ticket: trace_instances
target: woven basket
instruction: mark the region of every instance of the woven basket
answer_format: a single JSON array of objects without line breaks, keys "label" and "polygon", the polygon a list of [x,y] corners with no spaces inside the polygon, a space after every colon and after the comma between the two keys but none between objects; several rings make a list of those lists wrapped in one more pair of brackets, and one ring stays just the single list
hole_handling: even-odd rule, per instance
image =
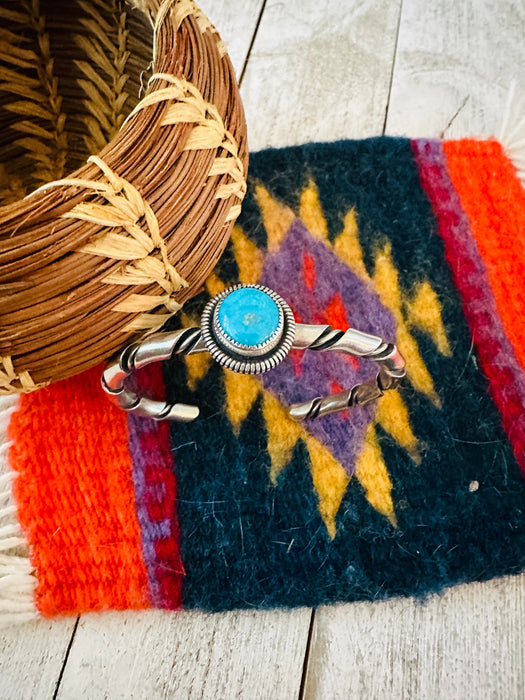
[{"label": "woven basket", "polygon": [[4,0],[0,9],[0,142],[3,162],[0,166],[0,287],[0,394],[24,391],[87,369],[107,358],[136,335],[159,327],[186,299],[197,292],[216,263],[228,239],[244,195],[247,154],[245,120],[233,69],[217,31],[191,0],[133,0],[132,4],[117,0]]}]

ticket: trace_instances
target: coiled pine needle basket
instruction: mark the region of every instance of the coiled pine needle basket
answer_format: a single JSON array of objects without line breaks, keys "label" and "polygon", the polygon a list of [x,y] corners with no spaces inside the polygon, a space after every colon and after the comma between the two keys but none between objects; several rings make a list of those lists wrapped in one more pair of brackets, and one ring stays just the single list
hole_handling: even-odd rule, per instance
[{"label": "coiled pine needle basket", "polygon": [[219,34],[191,0],[73,0],[4,0],[0,8],[0,311],[0,394],[26,391],[95,366],[138,334],[158,328],[185,300],[197,292],[216,263],[228,239],[246,189],[247,149],[245,120],[234,72]]}]

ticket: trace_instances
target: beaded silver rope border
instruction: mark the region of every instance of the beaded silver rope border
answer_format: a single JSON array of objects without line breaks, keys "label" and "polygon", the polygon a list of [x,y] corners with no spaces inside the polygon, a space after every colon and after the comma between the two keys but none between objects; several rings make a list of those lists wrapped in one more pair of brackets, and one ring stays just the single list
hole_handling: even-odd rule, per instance
[{"label": "beaded silver rope border", "polygon": [[[201,317],[201,325],[202,337],[208,351],[220,365],[237,373],[250,374],[261,374],[272,369],[284,360],[291,348],[294,339],[296,326],[293,313],[284,299],[274,291],[262,285],[256,284],[252,285],[238,284],[225,290],[211,299],[206,306]],[[265,293],[276,303],[280,313],[280,318],[278,327],[266,343],[251,347],[251,357],[246,355],[250,348],[231,341],[220,327],[217,316],[221,302],[234,291],[247,288],[256,289]]]}]

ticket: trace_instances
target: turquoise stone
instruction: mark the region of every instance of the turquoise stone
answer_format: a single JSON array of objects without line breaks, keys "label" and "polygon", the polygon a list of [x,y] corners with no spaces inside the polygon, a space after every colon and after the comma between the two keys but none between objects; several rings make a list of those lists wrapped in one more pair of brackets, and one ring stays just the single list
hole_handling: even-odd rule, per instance
[{"label": "turquoise stone", "polygon": [[280,310],[278,304],[267,294],[259,289],[251,288],[240,288],[230,293],[219,305],[217,319],[221,329],[233,342],[240,345],[256,347],[265,343],[272,337],[279,328],[280,316]]}]

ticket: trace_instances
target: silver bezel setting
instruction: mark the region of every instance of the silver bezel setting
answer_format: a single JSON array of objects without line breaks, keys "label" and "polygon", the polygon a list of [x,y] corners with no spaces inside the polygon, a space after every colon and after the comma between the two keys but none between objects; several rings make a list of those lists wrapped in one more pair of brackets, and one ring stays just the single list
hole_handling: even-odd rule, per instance
[{"label": "silver bezel setting", "polygon": [[[285,300],[274,291],[262,285],[240,283],[225,290],[211,299],[206,306],[201,317],[201,325],[202,337],[208,351],[216,361],[222,366],[238,373],[251,374],[261,374],[274,368],[286,357],[292,345],[295,334],[295,321],[293,313]],[[246,346],[235,342],[226,334],[220,326],[217,315],[220,304],[230,293],[242,288],[250,288],[262,291],[277,303],[280,314],[278,327],[269,339],[257,346]]]}]

